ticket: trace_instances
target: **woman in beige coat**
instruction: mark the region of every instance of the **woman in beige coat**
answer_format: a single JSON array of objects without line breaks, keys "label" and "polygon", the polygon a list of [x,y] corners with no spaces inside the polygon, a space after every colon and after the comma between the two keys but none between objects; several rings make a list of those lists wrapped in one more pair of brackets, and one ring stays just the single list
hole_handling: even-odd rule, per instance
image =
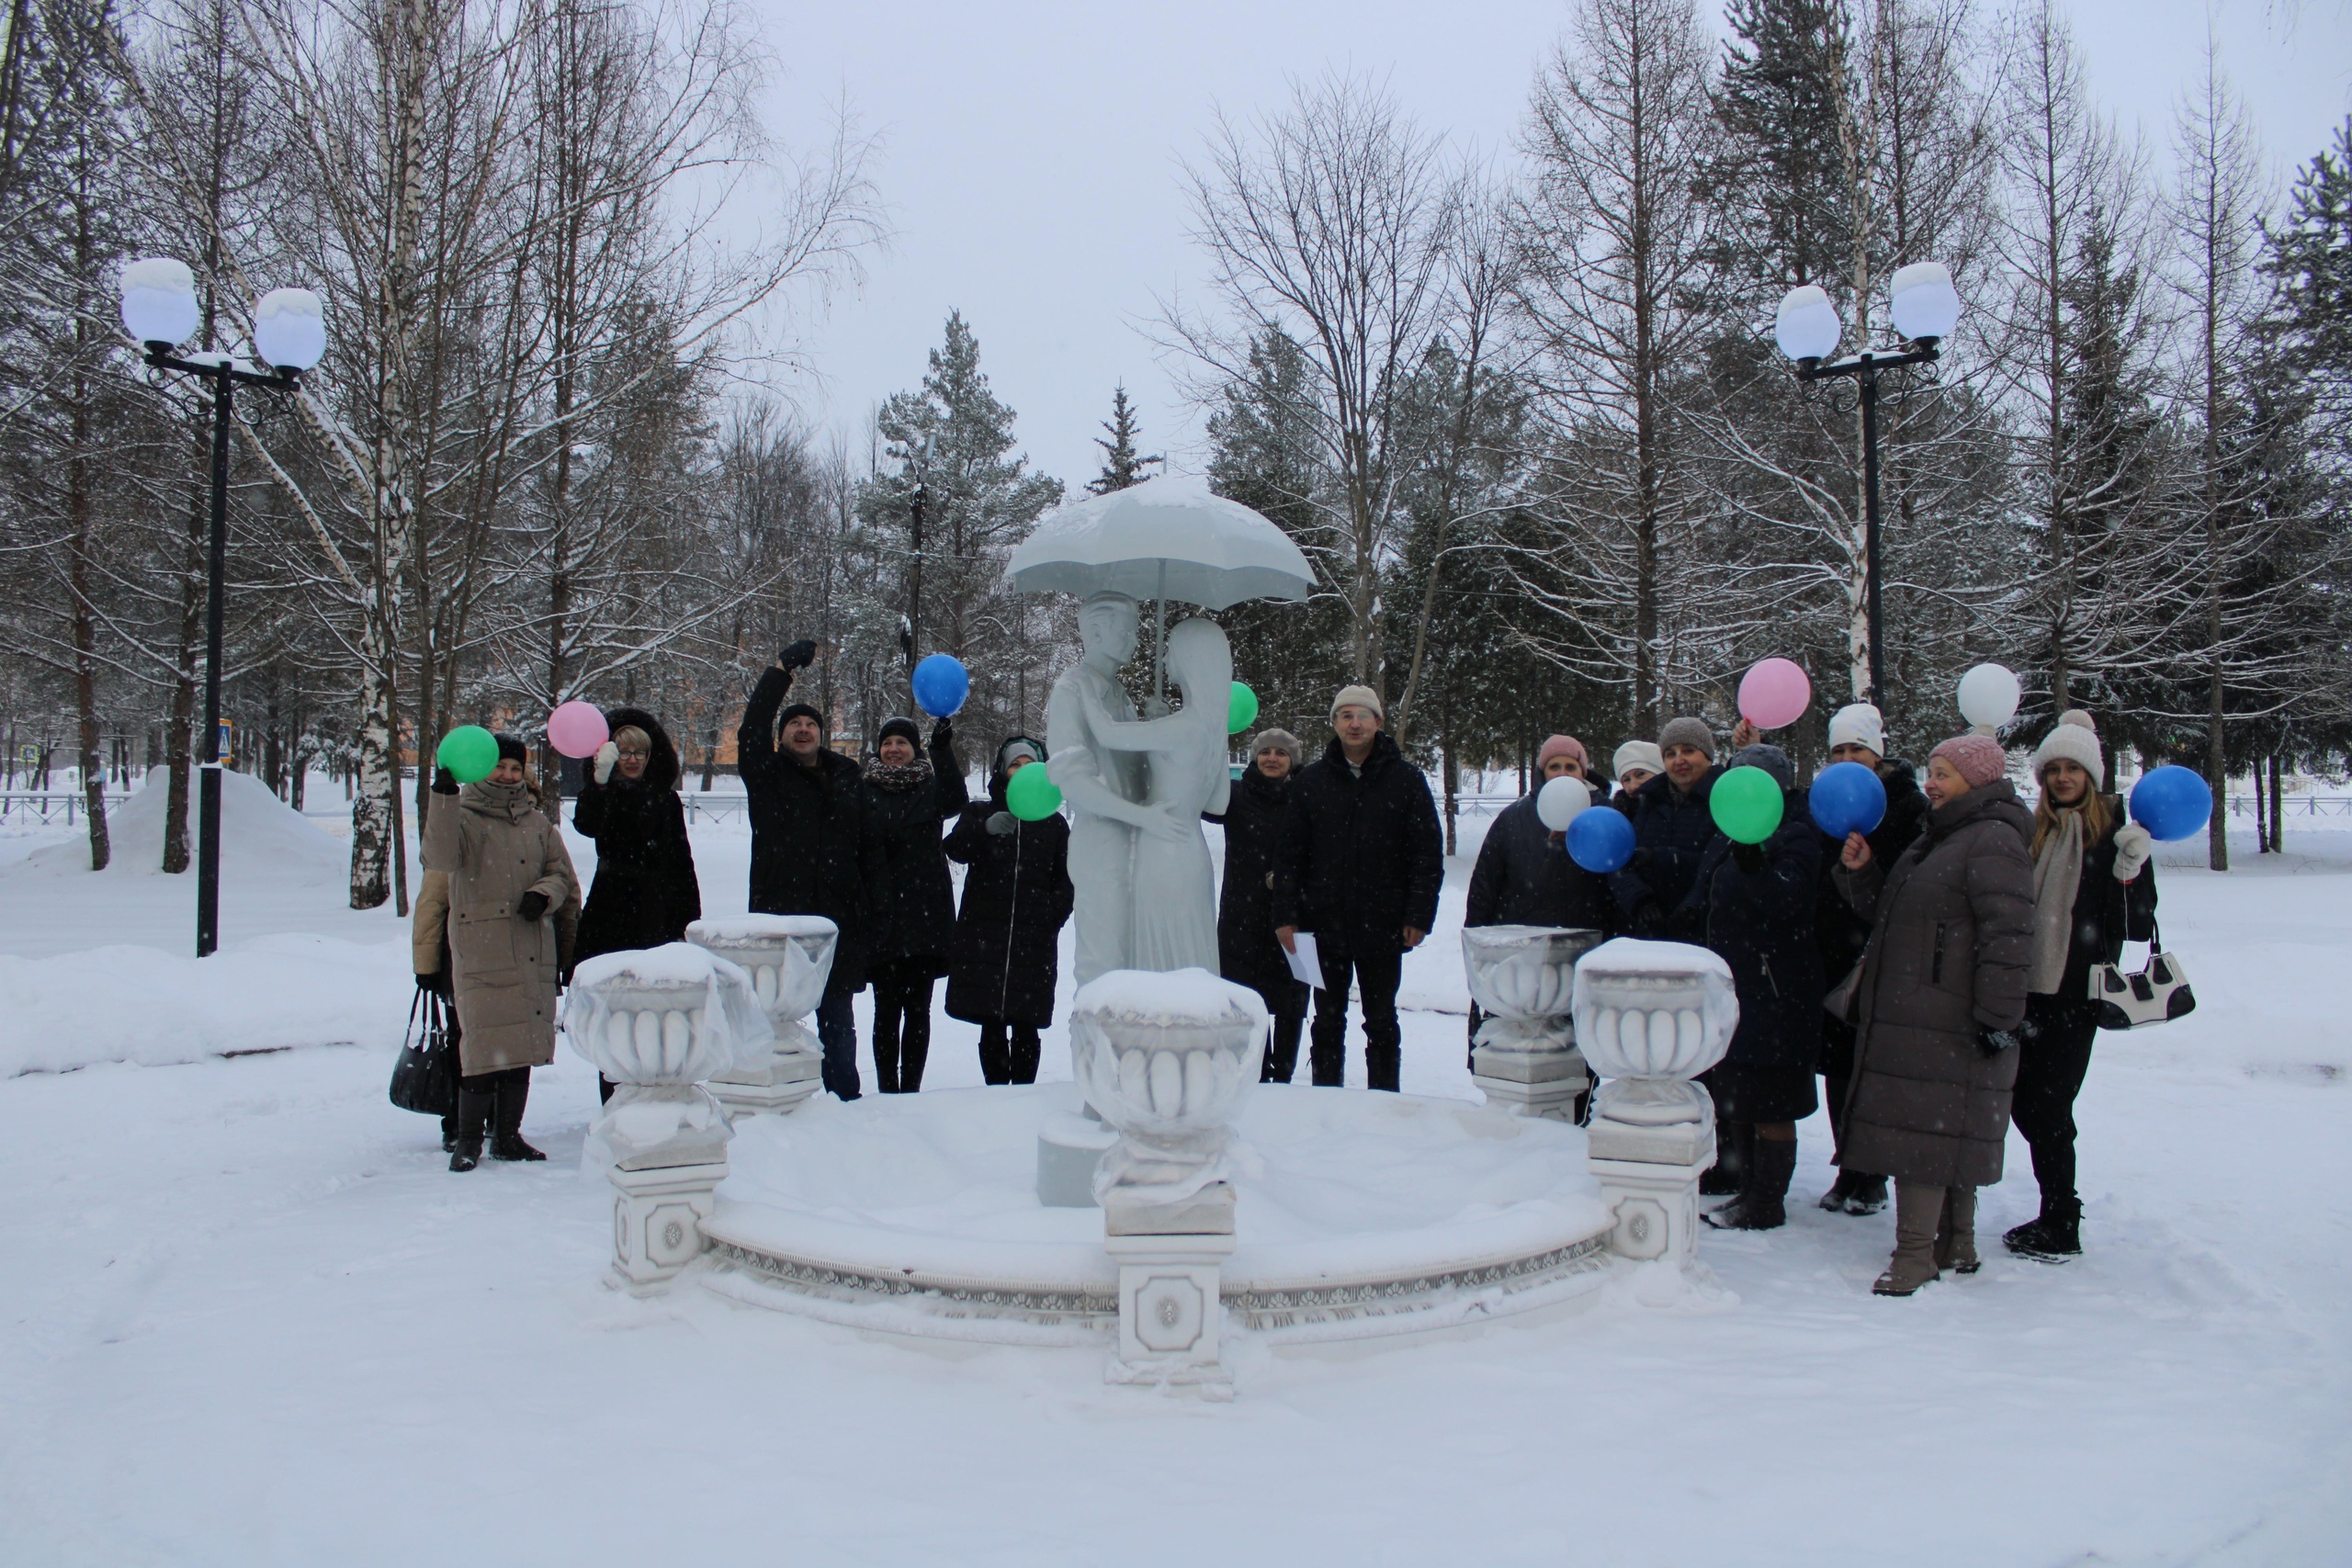
[{"label": "woman in beige coat", "polygon": [[448,875],[447,935],[455,1007],[461,1028],[458,1139],[450,1162],[452,1171],[471,1170],[481,1160],[486,1122],[492,1125],[491,1155],[499,1159],[535,1160],[546,1157],[519,1136],[532,1067],[552,1062],[559,978],[563,968],[559,927],[577,919],[580,887],[558,828],[539,810],[524,777],[525,748],[512,737],[499,737],[500,762],[488,779],[460,788],[446,768],[437,773],[423,836],[424,869]]}]

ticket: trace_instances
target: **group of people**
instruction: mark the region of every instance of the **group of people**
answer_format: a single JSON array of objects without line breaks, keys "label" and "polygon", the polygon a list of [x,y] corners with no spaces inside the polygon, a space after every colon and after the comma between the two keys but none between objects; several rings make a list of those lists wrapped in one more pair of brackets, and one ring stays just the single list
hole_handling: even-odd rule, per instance
[{"label": "group of people", "polygon": [[[1763,1230],[1783,1225],[1801,1122],[1826,1101],[1839,1173],[1820,1206],[1857,1215],[1881,1211],[1893,1183],[1898,1245],[1877,1292],[1907,1296],[1945,1269],[1975,1271],[1975,1190],[1998,1180],[2011,1119],[2027,1139],[2041,1196],[2039,1216],[2004,1236],[2019,1255],[2058,1260],[2080,1252],[2073,1114],[2098,1027],[2089,976],[2154,929],[2152,840],[2099,785],[2105,760],[2090,716],[2068,711],[2032,755],[2037,802],[2028,809],[1990,736],[1961,734],[1933,748],[1925,774],[1887,751],[1883,715],[1855,703],[1832,717],[1829,759],[1870,767],[1886,788],[1877,826],[1835,841],[1815,826],[1787,755],[1741,722],[1725,758],[1709,724],[1687,716],[1617,748],[1604,779],[1575,737],[1553,735],[1537,756],[1543,781],[1573,776],[1632,823],[1632,858],[1605,874],[1577,865],[1529,795],[1498,814],[1475,862],[1464,923],[1565,927],[1703,944],[1732,969],[1741,1016],[1724,1059],[1703,1077],[1717,1114],[1718,1157],[1702,1190],[1731,1200],[1704,1216],[1716,1227]],[[825,715],[789,692],[817,648],[804,640],[784,649],[750,694],[737,741],[753,835],[748,902],[754,912],[825,916],[840,931],[817,1021],[826,1089],[845,1100],[861,1093],[851,998],[871,984],[876,1086],[886,1094],[919,1090],[929,1050],[933,989],[944,976],[948,1015],[975,1025],[987,1083],[1033,1083],[1056,998],[1057,934],[1073,911],[1070,827],[1058,813],[1024,820],[1007,805],[1012,776],[1049,761],[1044,741],[1016,734],[996,747],[984,800],[971,800],[950,721],[887,720],[863,764],[827,746]],[[414,927],[418,982],[453,1003],[463,1072],[456,1113],[443,1124],[452,1168],[543,1156],[519,1134],[531,1066],[551,1061],[558,987],[582,958],[681,940],[701,908],[671,739],[650,713],[612,712],[612,738],[588,764],[572,825],[598,846],[596,877],[584,900],[561,838],[525,781],[523,744],[502,737],[496,772],[462,788],[443,770],[423,836],[426,878]],[[1261,730],[1238,780],[1212,796],[1227,843],[1215,943],[1220,973],[1259,992],[1273,1019],[1261,1077],[1290,1082],[1314,995],[1309,1071],[1316,1086],[1342,1083],[1350,993],[1361,1002],[1368,1086],[1398,1089],[1403,1043],[1396,1008],[1403,959],[1436,923],[1442,842],[1428,781],[1386,733],[1379,694],[1352,684],[1333,699],[1330,740],[1312,761],[1289,730]],[[1709,792],[1731,767],[1758,768],[1783,791],[1781,824],[1759,843],[1736,842],[1714,823]],[[1294,973],[1302,932],[1314,937],[1313,984]],[[947,862],[967,867],[959,909]]]},{"label": "group of people", "polygon": [[[1011,775],[1046,759],[1043,742],[1015,735],[997,747],[985,800],[972,801],[948,719],[936,720],[926,743],[912,718],[888,719],[863,764],[828,747],[822,712],[806,702],[786,703],[795,673],[815,659],[813,641],[787,647],[751,693],[737,744],[753,832],[748,900],[752,913],[823,915],[838,927],[834,958],[817,1016],[824,1087],[845,1100],[862,1093],[851,998],[872,986],[875,1074],[883,1093],[919,1090],[929,1052],[934,987],[945,976],[949,1015],[978,1025],[982,1074],[989,1083],[1033,1083],[1055,999],[1057,934],[1072,910],[1065,820],[1019,820],[1007,808]],[[701,913],[700,891],[678,788],[680,758],[662,725],[650,713],[628,707],[608,712],[611,738],[588,761],[573,809],[573,829],[596,845],[596,872],[584,897],[562,838],[526,780],[524,743],[501,736],[499,763],[489,778],[464,785],[440,769],[422,838],[426,873],[412,931],[418,984],[450,1004],[461,1073],[457,1107],[441,1129],[452,1170],[472,1170],[483,1156],[519,1161],[544,1158],[519,1134],[531,1067],[552,1062],[558,993],[578,962],[604,953],[677,942]],[[946,863],[967,866],[960,911]]]},{"label": "group of people", "polygon": [[[1739,724],[1726,760],[1704,720],[1680,716],[1613,754],[1616,788],[1590,778],[1587,750],[1571,736],[1552,736],[1538,754],[1544,776],[1582,778],[1633,824],[1633,857],[1607,875],[1578,867],[1536,815],[1532,794],[1498,816],[1473,870],[1464,923],[1573,927],[1704,945],[1724,958],[1734,975],[1741,1017],[1723,1061],[1702,1077],[1717,1112],[1718,1158],[1702,1190],[1733,1200],[1703,1216],[1719,1228],[1780,1227],[1797,1155],[1796,1124],[1826,1101],[1839,1173],[1820,1206],[1859,1215],[1883,1210],[1894,1181],[1898,1246],[1876,1292],[1907,1296],[1945,1269],[1973,1273],[1975,1190],[1998,1181],[2010,1120],[2026,1137],[2041,1195],[2039,1215],[2003,1237],[2018,1255],[2056,1261],[2080,1253],[2073,1112],[2098,1025],[2089,976],[2131,941],[2153,939],[2156,897],[2149,836],[2100,785],[2105,758],[2091,717],[2067,711],[2030,760],[2039,796],[2030,810],[2007,777],[2005,749],[1985,734],[1959,735],[1933,748],[1923,784],[1912,763],[1888,754],[1882,714],[1857,703],[1832,716],[1829,760],[1871,767],[1886,789],[1886,812],[1874,829],[1835,841],[1815,826],[1786,753]],[[1783,791],[1781,823],[1761,843],[1736,843],[1714,824],[1708,795],[1729,767],[1758,767]]]}]

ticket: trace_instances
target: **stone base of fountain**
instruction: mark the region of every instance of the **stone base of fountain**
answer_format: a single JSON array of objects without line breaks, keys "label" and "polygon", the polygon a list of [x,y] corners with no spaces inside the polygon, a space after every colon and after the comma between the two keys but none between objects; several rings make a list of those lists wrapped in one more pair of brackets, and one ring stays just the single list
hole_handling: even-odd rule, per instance
[{"label": "stone base of fountain", "polygon": [[1482,1045],[1474,1050],[1474,1082],[1492,1105],[1514,1114],[1572,1121],[1576,1100],[1592,1086],[1583,1056],[1574,1049],[1541,1052],[1510,1051]]},{"label": "stone base of fountain", "polygon": [[[1588,1168],[1585,1134],[1572,1125],[1453,1100],[1278,1085],[1258,1085],[1241,1112],[1232,1200],[1206,1189],[1178,1216],[1044,1205],[1036,1194],[1037,1133],[1052,1119],[1079,1113],[1073,1084],[878,1095],[845,1104],[820,1096],[786,1121],[751,1118],[738,1125],[729,1178],[703,1226],[713,1258],[695,1277],[731,1298],[878,1331],[954,1339],[1114,1347],[1135,1376],[1181,1388],[1182,1366],[1218,1354],[1215,1340],[1167,1350],[1193,1323],[1177,1302],[1177,1323],[1160,1325],[1173,1284],[1145,1299],[1149,1280],[1185,1278],[1219,1303],[1200,1330],[1286,1343],[1373,1337],[1461,1325],[1576,1300],[1607,1278],[1612,1218]],[[1120,1345],[1122,1295],[1127,1296],[1137,1345]],[[1228,1216],[1229,1236],[1193,1227],[1216,1223],[1212,1209]]]}]

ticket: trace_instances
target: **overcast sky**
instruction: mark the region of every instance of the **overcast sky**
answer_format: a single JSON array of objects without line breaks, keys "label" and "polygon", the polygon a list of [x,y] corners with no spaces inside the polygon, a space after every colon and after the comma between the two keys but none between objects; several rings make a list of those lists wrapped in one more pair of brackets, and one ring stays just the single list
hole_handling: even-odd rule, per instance
[{"label": "overcast sky", "polygon": [[[1093,437],[1121,379],[1140,405],[1147,444],[1189,472],[1201,467],[1201,429],[1146,334],[1158,298],[1192,288],[1200,274],[1178,185],[1179,160],[1196,158],[1215,110],[1239,118],[1284,102],[1290,79],[1336,67],[1382,75],[1422,126],[1507,158],[1535,69],[1563,28],[1561,0],[1486,0],[1445,8],[1417,0],[1195,0],[1181,6],[1008,0],[898,0],[872,6],[755,0],[786,76],[772,119],[786,134],[806,134],[812,104],[844,96],[885,143],[875,171],[897,234],[888,251],[871,257],[866,282],[802,330],[800,345],[822,378],[791,389],[816,423],[853,429],[883,397],[918,384],[949,310],[960,309],[977,334],[992,389],[1019,412],[1018,435],[1035,466],[1075,486],[1098,470]],[[2249,100],[2265,148],[2282,176],[2322,148],[2352,103],[2352,3],[2302,0],[2290,26],[2257,0],[2235,0],[2217,12],[2226,69]],[[2098,93],[2128,130],[2137,125],[2165,165],[2173,97],[2199,72],[2208,9],[2194,0],[2076,0],[2072,17]]]}]

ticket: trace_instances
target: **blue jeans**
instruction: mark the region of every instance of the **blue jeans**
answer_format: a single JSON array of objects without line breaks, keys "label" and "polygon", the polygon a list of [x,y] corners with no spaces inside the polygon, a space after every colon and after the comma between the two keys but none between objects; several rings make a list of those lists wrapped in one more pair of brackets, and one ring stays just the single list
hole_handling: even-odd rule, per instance
[{"label": "blue jeans", "polygon": [[817,1031],[822,1050],[821,1081],[824,1089],[844,1101],[858,1099],[861,1092],[856,1054],[857,1049],[851,993],[828,991],[816,1010]]}]

